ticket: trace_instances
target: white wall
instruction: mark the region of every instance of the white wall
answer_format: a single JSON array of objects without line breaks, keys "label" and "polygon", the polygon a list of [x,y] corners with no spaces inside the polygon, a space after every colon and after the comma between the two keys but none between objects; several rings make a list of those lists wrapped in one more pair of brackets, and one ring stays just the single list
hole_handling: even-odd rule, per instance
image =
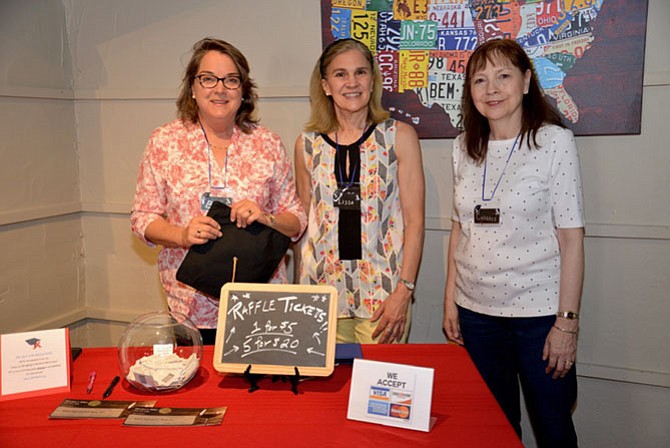
[{"label": "white wall", "polygon": [[[319,2],[314,0],[189,0],[47,0],[39,1],[3,0],[0,4],[0,166],[0,248],[0,333],[79,321],[75,332],[83,343],[114,345],[126,322],[142,313],[165,307],[156,271],[156,250],[143,246],[130,232],[128,218],[139,160],[151,130],[175,116],[174,99],[190,46],[206,34],[232,41],[247,55],[261,92],[260,111],[265,124],[279,133],[289,150],[308,115],[308,76],[321,48]],[[670,333],[664,324],[670,312],[670,198],[667,106],[670,95],[670,1],[650,0],[641,136],[578,137],[583,168],[587,219],[586,273],[578,364],[580,392],[575,418],[582,446],[645,447],[667,446],[670,439],[667,423],[670,419]],[[422,142],[427,184],[427,234],[410,342],[445,342],[441,327],[443,291],[451,200],[451,140],[426,140]],[[523,441],[534,446],[528,430]]]},{"label": "white wall", "polygon": [[26,328],[71,320],[72,316],[83,316],[84,291],[81,218],[76,213],[80,211],[78,161],[74,109],[72,98],[72,64],[63,8],[59,1],[31,2],[29,8],[26,2],[15,0],[0,2],[0,137],[0,323],[0,333],[19,331]]}]

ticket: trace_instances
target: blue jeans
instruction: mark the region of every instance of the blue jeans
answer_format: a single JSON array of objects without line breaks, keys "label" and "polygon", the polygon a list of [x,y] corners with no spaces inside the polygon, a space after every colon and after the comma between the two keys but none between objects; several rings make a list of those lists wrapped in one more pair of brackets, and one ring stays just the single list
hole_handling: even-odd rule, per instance
[{"label": "blue jeans", "polygon": [[555,321],[555,316],[548,316],[525,318],[514,318],[491,316],[474,312],[459,306],[459,321],[465,347],[483,378],[517,433],[521,436],[520,419],[521,421],[519,381],[523,390],[529,415],[538,447],[559,447],[564,448],[577,446],[577,438],[571,415],[577,396],[577,380],[574,366],[564,378],[553,379],[551,375],[544,372],[547,362],[542,360],[542,352],[547,335]]}]

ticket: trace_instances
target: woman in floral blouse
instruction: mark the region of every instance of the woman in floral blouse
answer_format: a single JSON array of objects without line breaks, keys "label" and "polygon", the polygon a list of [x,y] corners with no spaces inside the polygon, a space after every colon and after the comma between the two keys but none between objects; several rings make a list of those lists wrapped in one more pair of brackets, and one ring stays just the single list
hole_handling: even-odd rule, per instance
[{"label": "woman in floral blouse", "polygon": [[[234,46],[222,40],[206,38],[194,44],[192,57],[186,68],[177,102],[178,118],[160,127],[153,132],[141,161],[131,217],[133,231],[147,244],[163,246],[158,257],[158,269],[170,309],[185,314],[201,329],[214,329],[218,319],[218,298],[206,295],[176,280],[176,272],[190,246],[203,244],[222,236],[219,224],[206,214],[215,199],[231,206],[231,220],[243,228],[254,222],[260,222],[296,240],[306,227],[306,217],[296,193],[291,164],[279,136],[259,124],[254,115],[257,96],[246,59]],[[271,282],[287,282],[286,268],[283,262],[273,275]],[[214,334],[214,330],[202,331],[206,344]]]}]

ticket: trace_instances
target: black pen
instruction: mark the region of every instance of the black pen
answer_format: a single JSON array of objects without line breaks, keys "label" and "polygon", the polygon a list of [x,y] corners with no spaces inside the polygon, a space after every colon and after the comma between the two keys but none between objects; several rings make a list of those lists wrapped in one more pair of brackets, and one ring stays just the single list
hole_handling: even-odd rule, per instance
[{"label": "black pen", "polygon": [[111,394],[114,388],[117,384],[119,382],[120,378],[119,376],[115,376],[103,394],[103,399],[109,397]]}]

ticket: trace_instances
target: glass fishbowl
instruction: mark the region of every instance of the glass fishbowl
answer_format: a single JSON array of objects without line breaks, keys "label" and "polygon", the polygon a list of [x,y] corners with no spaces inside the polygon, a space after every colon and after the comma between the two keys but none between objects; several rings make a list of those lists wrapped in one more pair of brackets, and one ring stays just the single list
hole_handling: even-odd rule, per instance
[{"label": "glass fishbowl", "polygon": [[151,392],[166,392],[178,390],[187,384],[197,373],[203,353],[203,344],[201,335],[197,327],[183,314],[177,312],[159,311],[140,316],[128,325],[118,344],[118,355],[122,373],[127,382],[141,390]]}]

